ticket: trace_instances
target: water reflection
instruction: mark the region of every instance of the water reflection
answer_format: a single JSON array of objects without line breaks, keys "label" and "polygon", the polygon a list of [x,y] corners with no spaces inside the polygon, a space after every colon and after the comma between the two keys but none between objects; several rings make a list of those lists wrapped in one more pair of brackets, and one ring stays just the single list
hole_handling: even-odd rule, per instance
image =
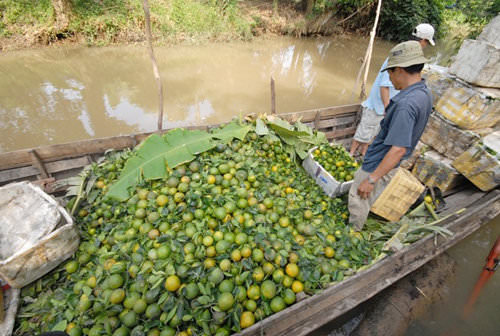
[{"label": "water reflection", "polygon": [[313,90],[315,82],[316,75],[316,71],[313,70],[313,60],[311,56],[307,50],[304,54],[302,62],[302,71],[303,73],[302,78],[301,85],[304,90],[304,94],[307,96],[310,96]]},{"label": "water reflection", "polygon": [[[155,49],[165,90],[164,125],[175,127],[223,122],[241,114],[270,112],[269,80],[272,75],[276,80],[277,112],[287,112],[350,103],[351,90],[367,44],[367,39],[345,38],[305,40],[284,38],[247,43],[239,42],[200,46],[181,46]],[[146,49],[142,47],[125,46],[123,47],[55,49],[3,53],[0,59],[0,131],[3,135],[0,145],[1,152],[47,144],[68,142],[83,139],[154,130],[157,123],[157,91]],[[377,41],[374,51],[372,69],[369,79],[371,83],[391,44]]]},{"label": "water reflection", "polygon": [[293,45],[278,51],[273,54],[272,57],[273,68],[277,68],[280,69],[279,73],[283,76],[287,75],[289,72],[291,68],[295,50],[295,45]]},{"label": "water reflection", "polygon": [[110,102],[109,96],[106,93],[103,98],[104,100],[104,104],[105,112],[107,116],[126,123],[126,125],[133,127],[140,131],[146,131],[150,129],[152,125],[156,122],[156,117],[151,114],[145,114],[142,108],[128,101],[127,97],[121,97],[119,103],[112,105]]},{"label": "water reflection", "polygon": [[327,41],[325,42],[321,42],[317,43],[317,47],[318,53],[320,56],[321,60],[323,60],[326,54],[326,53],[331,45],[331,41]]}]

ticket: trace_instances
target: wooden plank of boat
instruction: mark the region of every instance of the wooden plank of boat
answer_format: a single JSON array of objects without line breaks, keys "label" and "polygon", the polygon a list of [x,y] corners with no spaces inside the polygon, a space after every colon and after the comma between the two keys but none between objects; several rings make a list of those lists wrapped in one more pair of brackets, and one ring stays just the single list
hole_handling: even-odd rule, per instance
[{"label": "wooden plank of boat", "polygon": [[[45,171],[49,174],[55,174],[56,178],[66,171],[59,167],[67,167],[66,170],[72,170],[83,167],[89,163],[88,155],[101,154],[110,149],[120,150],[133,147],[153,132],[144,133],[98,139],[87,140],[64,144],[44,146],[33,149],[26,149],[4,153],[0,153],[0,185],[13,181],[43,175]],[[360,108],[360,104],[337,106],[304,111],[280,114],[279,117],[290,121],[300,120],[304,122],[312,122],[318,118],[318,129],[326,132],[327,139],[342,139],[342,143],[347,143],[354,133],[355,129],[352,125],[356,120],[356,115]],[[207,129],[218,125],[186,127],[190,129]],[[34,163],[33,158],[34,154],[39,160]],[[163,132],[169,131],[168,127]]]},{"label": "wooden plank of boat", "polygon": [[356,114],[352,114],[344,117],[342,116],[338,117],[329,119],[319,120],[318,123],[317,128],[322,129],[332,127],[336,127],[355,124],[356,118]]},{"label": "wooden plank of boat", "polygon": [[340,316],[373,296],[462,240],[500,214],[500,190],[494,190],[467,206],[462,213],[452,215],[443,222],[443,226],[453,232],[453,236],[448,238],[430,235],[391,255],[351,277],[326,289],[322,292],[301,301],[282,311],[271,316],[238,334],[242,336],[279,335],[291,335],[298,336],[307,335],[318,328]]},{"label": "wooden plank of boat", "polygon": [[351,127],[342,129],[325,132],[327,138],[330,139],[335,137],[336,138],[352,137],[355,134],[356,128],[355,126]]},{"label": "wooden plank of boat", "polygon": [[319,112],[320,120],[329,119],[340,116],[344,115],[355,114],[360,110],[361,104],[352,104],[350,105],[345,105],[329,107],[309,110],[298,112],[294,112],[282,114],[278,116],[284,118],[289,121],[293,122],[300,119],[303,123],[315,121],[316,116]]},{"label": "wooden plank of boat", "polygon": [[[87,140],[70,143],[46,146],[42,146],[34,149],[41,160],[45,163],[61,159],[65,159],[73,157],[97,153],[102,153],[109,149],[121,149],[134,146],[138,143],[133,134],[129,136],[119,136],[107,138]],[[0,170],[16,168],[23,166],[31,165],[31,157],[30,153],[33,149],[24,149],[0,154]]]},{"label": "wooden plank of boat", "polygon": [[[81,168],[91,163],[91,159],[87,156],[84,156],[71,159],[65,159],[47,163],[45,166],[46,169],[49,174],[53,174],[77,168]],[[0,183],[3,183],[17,180],[31,176],[35,176],[39,174],[39,170],[35,167],[31,166],[22,167],[9,169],[0,172]]]}]

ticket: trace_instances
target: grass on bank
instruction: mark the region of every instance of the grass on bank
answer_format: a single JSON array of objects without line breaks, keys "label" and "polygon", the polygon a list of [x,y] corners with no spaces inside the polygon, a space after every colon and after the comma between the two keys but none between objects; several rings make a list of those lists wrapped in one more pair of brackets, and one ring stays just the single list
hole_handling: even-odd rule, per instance
[{"label": "grass on bank", "polygon": [[[158,43],[169,44],[185,41],[192,42],[215,40],[249,39],[255,34],[270,32],[298,36],[322,33],[329,34],[344,30],[367,33],[373,24],[376,0],[344,0],[340,1],[318,0],[314,2],[315,6],[309,15],[305,15],[302,0],[149,0],[154,34]],[[90,45],[103,45],[141,41],[145,40],[142,0],[69,0],[72,6],[69,26],[62,29],[56,25],[56,17],[51,0],[0,0],[0,49],[16,49],[51,44],[60,40],[67,40]],[[385,0],[380,20],[378,36],[397,42],[406,39],[415,25],[423,21],[433,23],[438,33],[437,40],[440,45],[445,45],[450,55],[454,54],[465,38],[475,38],[486,23],[500,11],[500,2],[496,0],[471,0],[465,3],[454,0],[409,0],[402,4],[400,0]],[[344,22],[340,28],[335,22]]]},{"label": "grass on bank", "polygon": [[[55,31],[55,14],[50,0],[3,0],[0,4],[0,38],[8,38],[25,37],[27,45],[45,41],[48,44],[62,38],[68,38],[85,41],[89,45],[105,45],[117,42],[131,42],[144,40],[144,14],[141,0],[71,0],[72,8],[69,26],[63,31]],[[201,1],[191,0],[149,0],[154,34],[162,39],[172,40],[181,39],[245,39],[251,36],[252,23],[243,18],[237,6],[237,0],[218,1],[214,0]]]}]

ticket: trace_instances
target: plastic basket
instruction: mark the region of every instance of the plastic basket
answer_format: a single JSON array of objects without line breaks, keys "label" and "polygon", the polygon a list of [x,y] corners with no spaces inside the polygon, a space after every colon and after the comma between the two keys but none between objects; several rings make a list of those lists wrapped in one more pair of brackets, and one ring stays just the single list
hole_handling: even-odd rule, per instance
[{"label": "plastic basket", "polygon": [[303,167],[306,171],[315,181],[329,197],[337,197],[348,192],[354,180],[343,182],[339,182],[325,169],[317,162],[314,159],[312,153],[318,147],[315,147],[310,150],[309,151],[307,156],[304,160],[302,164]]},{"label": "plastic basket", "polygon": [[397,221],[406,213],[409,208],[417,199],[426,188],[408,171],[399,167],[396,173],[382,193],[376,200],[371,209],[372,212],[390,221]]}]

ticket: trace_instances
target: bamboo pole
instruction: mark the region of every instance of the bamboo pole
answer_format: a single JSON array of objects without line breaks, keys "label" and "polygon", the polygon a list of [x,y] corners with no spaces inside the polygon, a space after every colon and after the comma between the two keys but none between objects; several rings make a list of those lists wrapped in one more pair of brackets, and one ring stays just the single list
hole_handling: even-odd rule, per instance
[{"label": "bamboo pole", "polygon": [[379,19],[382,1],[383,0],[379,0],[378,3],[374,25],[372,30],[370,33],[370,40],[367,53],[367,57],[365,66],[365,70],[362,84],[361,89],[360,98],[363,100],[366,96],[366,83],[369,69],[371,60],[371,58],[373,47],[374,40]]},{"label": "bamboo pole", "polygon": [[143,0],[143,8],[145,15],[145,23],[146,33],[148,44],[148,49],[153,68],[154,77],[158,85],[159,105],[158,118],[157,127],[158,131],[162,130],[163,126],[163,91],[161,79],[159,71],[153,49],[152,40],[151,26],[149,5],[147,0]]},{"label": "bamboo pole", "polygon": [[[362,64],[358,72],[356,79],[351,95],[351,102],[352,102],[354,98],[354,94],[358,87],[363,71],[365,68],[369,50],[367,49],[364,56]],[[363,98],[360,99],[363,100]]]}]

